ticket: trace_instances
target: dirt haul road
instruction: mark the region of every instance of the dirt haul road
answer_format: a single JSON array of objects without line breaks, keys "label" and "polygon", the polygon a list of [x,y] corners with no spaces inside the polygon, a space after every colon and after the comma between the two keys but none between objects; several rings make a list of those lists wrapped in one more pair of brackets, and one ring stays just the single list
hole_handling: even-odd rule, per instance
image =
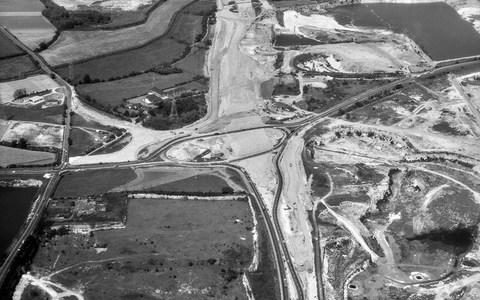
[{"label": "dirt haul road", "polygon": [[284,183],[277,213],[281,225],[281,229],[284,234],[286,243],[296,271],[302,283],[304,290],[305,299],[318,299],[317,292],[317,280],[315,272],[315,264],[314,251],[311,234],[312,230],[309,220],[307,210],[313,209],[313,200],[310,194],[309,187],[301,159],[304,141],[302,137],[306,129],[305,129],[297,135],[294,135],[287,143],[282,156],[279,162],[279,167],[284,179]]},{"label": "dirt haul road", "polygon": [[217,22],[215,26],[215,38],[209,54],[208,62],[210,66],[210,79],[209,106],[207,116],[208,121],[197,126],[203,133],[228,127],[238,129],[257,126],[262,124],[260,116],[254,112],[263,101],[260,95],[260,82],[269,79],[269,75],[260,64],[241,49],[240,45],[254,19],[254,13],[250,3],[239,3],[239,13],[230,12],[228,7],[219,3],[218,7],[222,8],[217,13]]}]

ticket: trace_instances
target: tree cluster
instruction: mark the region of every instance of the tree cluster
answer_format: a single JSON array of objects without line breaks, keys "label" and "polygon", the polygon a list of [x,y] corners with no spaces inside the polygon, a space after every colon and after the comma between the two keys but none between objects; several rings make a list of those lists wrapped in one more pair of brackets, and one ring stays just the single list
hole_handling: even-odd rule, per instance
[{"label": "tree cluster", "polygon": [[63,7],[56,4],[50,0],[44,0],[42,1],[46,8],[41,12],[59,31],[73,29],[86,28],[94,26],[103,24],[107,24],[111,22],[111,15],[108,13],[101,12],[93,10],[88,10],[68,11]]},{"label": "tree cluster", "polygon": [[28,145],[28,141],[24,138],[23,137],[18,140],[15,140],[11,141],[10,146],[11,147],[17,148],[26,149]]}]

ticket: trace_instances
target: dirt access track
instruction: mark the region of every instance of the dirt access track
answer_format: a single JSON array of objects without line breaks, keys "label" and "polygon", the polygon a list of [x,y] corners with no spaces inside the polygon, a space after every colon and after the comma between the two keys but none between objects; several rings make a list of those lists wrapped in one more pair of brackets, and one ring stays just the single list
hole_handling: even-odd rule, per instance
[{"label": "dirt access track", "polygon": [[140,25],[116,30],[78,31],[66,31],[62,32],[56,42],[46,50],[41,52],[41,56],[46,60],[49,65],[56,66],[88,59],[96,56],[105,55],[110,53],[141,46],[163,35],[168,29],[177,12],[194,0],[168,0],[153,11],[149,16],[146,22]]}]

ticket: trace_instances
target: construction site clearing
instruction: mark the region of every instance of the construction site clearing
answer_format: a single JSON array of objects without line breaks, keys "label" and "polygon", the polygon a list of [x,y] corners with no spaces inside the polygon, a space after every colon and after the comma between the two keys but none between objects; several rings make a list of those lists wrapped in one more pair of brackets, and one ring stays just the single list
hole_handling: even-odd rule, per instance
[{"label": "construction site clearing", "polygon": [[322,272],[325,287],[329,294],[339,297],[344,294],[353,299],[363,299],[366,294],[371,299],[383,299],[381,295],[392,297],[402,297],[437,295],[443,288],[442,280],[448,276],[447,284],[454,288],[456,280],[469,275],[474,277],[474,269],[465,264],[459,265],[457,261],[479,254],[475,242],[480,194],[473,188],[479,184],[478,169],[478,151],[475,160],[467,156],[442,153],[440,148],[436,154],[432,149],[419,149],[405,137],[370,127],[339,125],[335,121],[329,124],[321,124],[320,134],[313,132],[306,139],[304,162],[313,196],[312,202],[320,204],[315,212],[322,239],[318,241],[325,254]]},{"label": "construction site clearing", "polygon": [[[267,152],[280,144],[285,137],[285,132],[272,128],[260,129],[221,135],[215,135],[211,137],[196,139],[192,141],[184,142],[174,146],[167,151],[166,155],[170,160],[185,161],[198,161],[196,162],[209,161],[236,160],[240,158],[254,155],[263,152]],[[253,139],[259,142],[253,143],[249,142]]]},{"label": "construction site clearing", "polygon": [[[191,74],[174,66],[103,79],[82,76],[82,87],[71,86],[53,73],[0,84],[0,104],[32,108],[53,93],[70,124],[55,124],[12,119],[0,122],[0,147],[18,148],[16,159],[39,165],[54,158],[25,152],[48,151],[58,153],[54,167],[42,165],[49,174],[39,181],[13,183],[38,188],[28,219],[26,227],[13,251],[27,250],[26,262],[11,269],[19,279],[9,291],[15,300],[49,299],[142,299],[380,300],[393,299],[476,300],[479,296],[480,151],[480,76],[477,56],[436,59],[425,43],[391,26],[357,26],[354,21],[342,25],[330,9],[340,6],[346,10],[359,7],[341,2],[270,3],[266,1],[217,1],[210,15],[204,13],[213,4],[194,1],[125,1],[55,0],[56,4],[66,6],[71,13],[87,7],[99,13],[147,13],[145,20],[133,26],[108,29],[93,26],[87,30],[63,30],[52,44],[31,56],[63,69],[61,77],[72,64],[96,66],[95,60],[125,53],[120,51],[150,44],[168,32],[171,45],[207,45],[197,57],[206,63]],[[174,21],[191,13],[201,33],[193,43],[180,43],[183,23]],[[462,10],[461,16],[476,26],[476,3],[434,4],[438,10]],[[159,88],[159,81],[187,74],[191,79]],[[0,165],[11,167],[12,160],[0,156]],[[24,173],[42,171],[25,166]],[[108,85],[108,94],[98,87]]]},{"label": "construction site clearing", "polygon": [[[415,42],[405,35],[397,34],[387,30],[370,29],[368,28],[346,27],[337,23],[333,17],[328,15],[316,15],[305,16],[293,11],[285,11],[283,14],[284,26],[276,25],[276,36],[280,38],[284,34],[302,36],[314,41],[318,36],[325,40],[308,45],[299,45],[293,38],[291,46],[284,42],[279,48],[287,52],[295,50],[296,55],[301,55],[303,59],[299,59],[293,64],[305,71],[348,73],[366,73],[379,72],[392,73],[396,72],[409,73],[418,73],[430,69],[434,65],[432,61]],[[340,32],[344,36],[344,41],[336,41],[334,36]],[[375,37],[372,42],[372,36]]]},{"label": "construction site clearing", "polygon": [[63,126],[44,123],[27,122],[19,121],[0,122],[0,143],[7,143],[18,142],[22,139],[25,140],[27,144],[34,147],[53,148],[59,149],[62,147],[63,137]]}]

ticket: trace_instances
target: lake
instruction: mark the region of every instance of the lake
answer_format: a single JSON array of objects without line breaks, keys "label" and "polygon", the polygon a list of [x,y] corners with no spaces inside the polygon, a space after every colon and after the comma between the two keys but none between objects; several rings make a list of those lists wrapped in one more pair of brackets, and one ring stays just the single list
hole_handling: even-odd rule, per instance
[{"label": "lake", "polygon": [[351,24],[357,26],[372,27],[376,28],[389,29],[397,33],[404,33],[412,39],[434,60],[441,60],[476,55],[480,54],[480,34],[473,28],[472,24],[466,21],[451,7],[445,3],[400,4],[386,3],[375,3],[373,4],[361,4],[338,7],[331,10],[330,11],[338,22],[343,25]]},{"label": "lake", "polygon": [[29,212],[36,193],[38,189],[37,187],[26,187],[22,188],[4,187],[0,187],[0,210],[1,214],[0,219],[0,257],[8,248],[12,241],[18,233],[24,223]]}]

